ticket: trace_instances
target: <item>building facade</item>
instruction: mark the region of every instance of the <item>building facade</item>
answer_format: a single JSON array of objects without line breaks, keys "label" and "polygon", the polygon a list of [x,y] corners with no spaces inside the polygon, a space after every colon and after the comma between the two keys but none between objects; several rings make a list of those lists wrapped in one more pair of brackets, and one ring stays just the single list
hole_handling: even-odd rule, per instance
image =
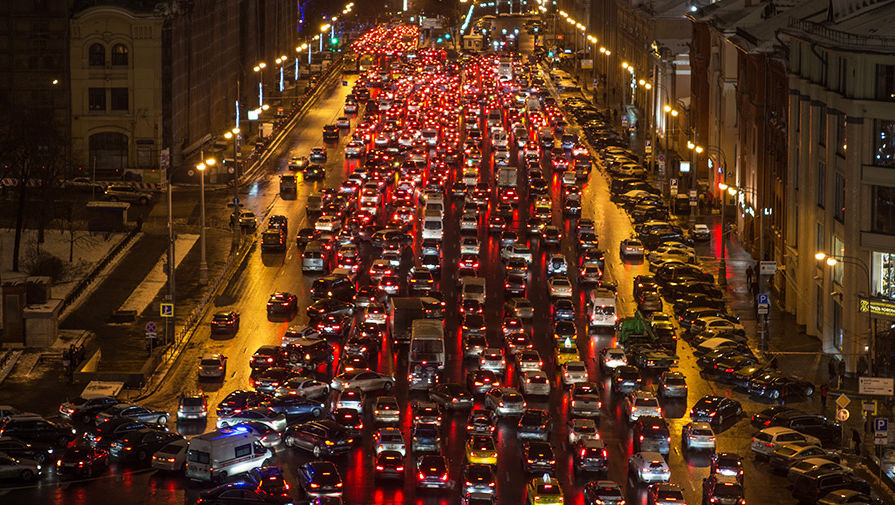
[{"label": "building facade", "polygon": [[887,21],[895,14],[893,1],[865,2],[832,2],[829,11],[796,20],[780,32],[789,44],[787,71],[789,87],[789,164],[794,168],[788,173],[786,186],[791,204],[785,218],[794,224],[787,228],[786,238],[791,275],[786,278],[795,294],[791,304],[800,323],[823,341],[825,351],[843,356],[850,370],[861,371],[873,366],[877,373],[891,372],[893,349],[890,337],[877,337],[890,327],[895,309],[895,31]]},{"label": "building facade", "polygon": [[74,173],[106,179],[122,178],[156,182],[161,180],[159,160],[164,128],[162,109],[162,67],[164,18],[151,12],[136,12],[117,6],[96,6],[78,12],[72,17],[70,31],[71,145]]}]

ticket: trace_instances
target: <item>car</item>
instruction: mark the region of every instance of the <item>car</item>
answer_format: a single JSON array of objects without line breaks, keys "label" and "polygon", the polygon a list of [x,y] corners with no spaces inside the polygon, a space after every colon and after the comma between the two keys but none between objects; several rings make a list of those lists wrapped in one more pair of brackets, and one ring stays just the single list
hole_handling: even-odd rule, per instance
[{"label": "car", "polygon": [[690,412],[690,418],[694,421],[700,421],[707,422],[715,426],[722,427],[726,420],[739,418],[743,413],[743,409],[740,403],[735,399],[713,395],[706,395],[695,403]]},{"label": "car", "polygon": [[517,428],[517,437],[521,440],[534,439],[547,441],[549,438],[552,422],[548,412],[541,409],[528,409],[523,412],[518,421]]},{"label": "car", "polygon": [[400,407],[397,400],[394,396],[378,396],[374,402],[373,409],[373,420],[378,424],[383,424],[400,423]]},{"label": "car", "polygon": [[294,294],[286,292],[274,292],[269,298],[267,304],[267,316],[283,314],[291,314],[297,312],[297,296]]},{"label": "car", "polygon": [[660,376],[658,382],[658,395],[664,399],[671,398],[686,398],[688,395],[688,389],[686,381],[686,377],[682,372],[670,370],[664,370]]},{"label": "car", "polygon": [[481,495],[492,496],[495,494],[496,478],[494,467],[488,464],[469,463],[465,466],[462,493],[465,497],[483,496]]},{"label": "car", "polygon": [[599,439],[600,437],[597,425],[593,419],[579,418],[574,418],[569,420],[567,424],[568,430],[568,441],[570,445],[574,445],[581,441],[589,439]]},{"label": "car", "polygon": [[143,191],[134,186],[123,184],[111,184],[105,189],[104,196],[106,200],[114,202],[119,201],[146,205],[153,200],[153,194],[149,192]]},{"label": "car", "polygon": [[306,156],[292,157],[287,165],[287,169],[291,171],[300,171],[304,170],[309,166],[310,162],[309,158]]},{"label": "car", "polygon": [[516,258],[524,260],[528,264],[532,263],[532,250],[525,245],[513,243],[505,246],[500,251],[500,258],[505,261],[511,258]]},{"label": "car", "polygon": [[626,396],[625,409],[629,422],[634,422],[642,415],[647,415],[651,416],[662,417],[662,410],[658,400],[653,393],[645,391],[633,391]]},{"label": "car", "polygon": [[562,381],[565,386],[572,386],[575,384],[588,382],[588,374],[585,364],[581,361],[574,360],[566,362],[561,365],[562,373]]},{"label": "car", "polygon": [[251,382],[255,390],[261,392],[269,394],[274,394],[281,384],[282,384],[297,375],[291,368],[281,367],[270,367],[263,371],[254,373],[251,378]]},{"label": "car", "polygon": [[564,276],[559,275],[548,278],[548,290],[551,298],[572,298],[574,295],[572,285],[568,278]]},{"label": "car", "polygon": [[255,372],[263,371],[276,365],[281,353],[281,347],[274,345],[263,345],[256,350],[250,358],[249,363],[250,368]]},{"label": "car", "polygon": [[750,421],[753,427],[761,429],[770,426],[773,418],[779,413],[790,412],[802,412],[786,405],[776,405],[753,414]]},{"label": "car", "polygon": [[[559,321],[563,321],[572,322],[571,328],[575,328],[574,323],[576,316],[576,307],[573,300],[566,298],[560,298],[552,301],[551,308],[552,317],[555,325]],[[574,329],[573,331],[570,333],[574,333]]]},{"label": "car", "polygon": [[794,482],[803,476],[811,472],[819,471],[824,472],[830,471],[841,472],[847,474],[853,473],[852,469],[842,465],[841,463],[836,462],[820,457],[804,458],[790,466],[787,472],[787,478],[790,482]]},{"label": "car", "polygon": [[234,503],[235,499],[239,499],[239,503],[247,503],[262,505],[287,505],[291,502],[291,498],[287,496],[272,495],[252,481],[243,481],[220,485],[210,490],[204,491],[199,494],[199,498],[196,502],[197,505],[228,505]]},{"label": "car", "polygon": [[29,482],[39,478],[43,470],[43,465],[32,459],[19,458],[13,457],[5,453],[0,452],[0,479],[14,479]]},{"label": "car", "polygon": [[744,469],[743,458],[737,453],[728,452],[716,453],[712,455],[710,466],[710,475],[715,475],[732,476],[737,478],[741,482],[743,481]]},{"label": "car", "polygon": [[442,383],[429,390],[429,398],[440,406],[443,410],[465,409],[473,407],[473,397],[463,385],[454,383]]},{"label": "car", "polygon": [[821,498],[836,490],[848,489],[856,491],[869,496],[871,492],[871,486],[865,481],[856,477],[852,474],[835,471],[819,471],[815,470],[802,476],[793,483],[793,497],[803,503],[817,503]]},{"label": "car", "polygon": [[414,424],[424,423],[429,424],[433,424],[440,427],[443,416],[439,408],[437,403],[429,401],[418,401],[411,402],[411,422]]},{"label": "car", "polygon": [[549,378],[546,373],[540,370],[527,370],[520,373],[519,378],[519,382],[524,395],[539,396],[545,397],[549,396],[551,389],[551,383]]},{"label": "car", "polygon": [[629,479],[637,483],[644,484],[659,482],[668,482],[670,478],[670,470],[664,458],[660,453],[654,452],[637,452],[628,458],[628,471]]},{"label": "car", "polygon": [[219,417],[216,424],[217,428],[225,428],[246,422],[258,422],[266,425],[277,432],[281,432],[285,430],[287,426],[287,421],[285,415],[272,409],[264,407],[254,407],[220,416]]},{"label": "car", "polygon": [[703,224],[693,224],[692,236],[694,240],[705,241],[710,240],[710,231],[707,225]]},{"label": "car", "polygon": [[611,348],[603,348],[600,352],[600,367],[604,372],[611,371],[617,368],[628,364],[628,359],[624,349],[609,347]]},{"label": "car", "polygon": [[226,375],[227,361],[227,357],[219,353],[206,353],[200,357],[198,369],[198,377],[200,380],[209,379],[223,380]]},{"label": "car", "polygon": [[613,481],[604,480],[592,481],[586,483],[584,490],[584,500],[586,505],[625,505],[625,500],[624,495],[620,485]]},{"label": "car", "polygon": [[687,424],[682,428],[681,439],[681,443],[685,451],[694,450],[704,450],[714,451],[716,446],[716,438],[714,433],[710,424],[706,422],[692,422]]},{"label": "car", "polygon": [[325,147],[315,147],[310,150],[309,156],[310,162],[325,162],[327,159],[327,152]]},{"label": "car", "polygon": [[493,347],[484,349],[481,356],[479,365],[481,370],[489,370],[498,373],[504,373],[506,370],[506,362],[502,349]]},{"label": "car", "polygon": [[484,434],[491,435],[495,432],[497,419],[493,411],[482,409],[473,409],[470,413],[467,419],[466,428],[467,435]]},{"label": "car", "polygon": [[667,424],[664,418],[655,416],[641,416],[634,422],[632,430],[633,447],[635,452],[656,452],[668,456],[670,449],[671,435]]},{"label": "car", "polygon": [[491,465],[497,465],[497,448],[494,439],[489,435],[473,435],[467,439],[466,446],[466,458],[469,463],[473,463]]},{"label": "car", "polygon": [[312,461],[299,466],[298,471],[299,482],[304,494],[310,497],[329,496],[341,496],[343,492],[343,483],[342,478],[335,464],[329,461]]},{"label": "car", "polygon": [[175,441],[184,439],[182,435],[150,428],[144,428],[128,432],[111,443],[108,450],[110,457],[120,462],[144,465],[150,465],[152,455],[162,448]]},{"label": "car", "polygon": [[516,389],[508,387],[492,387],[486,394],[483,403],[484,407],[493,410],[498,417],[522,415],[527,405],[522,395]]},{"label": "car", "polygon": [[615,368],[612,373],[611,380],[612,391],[617,393],[624,394],[639,390],[642,379],[640,370],[636,366],[630,365],[623,365]]},{"label": "car", "polygon": [[558,479],[552,477],[548,474],[544,474],[542,477],[531,479],[527,485],[525,493],[527,505],[562,505],[564,501],[564,494]]},{"label": "car", "polygon": [[447,464],[444,456],[427,454],[419,457],[417,461],[417,487],[435,489],[447,489],[452,485],[450,484]]},{"label": "car", "polygon": [[31,444],[17,438],[9,436],[0,436],[0,453],[17,460],[32,460],[44,466],[47,462],[53,452],[53,448],[42,444]]},{"label": "car", "polygon": [[702,497],[703,503],[739,505],[745,502],[745,492],[742,483],[736,477],[714,474],[703,480],[703,484]]},{"label": "car", "polygon": [[491,370],[479,370],[471,370],[467,372],[467,388],[474,394],[487,394],[494,388],[500,386],[500,378]]},{"label": "car", "polygon": [[183,470],[186,462],[188,445],[188,441],[182,438],[174,440],[156,451],[152,456],[150,464],[151,468],[163,471],[174,472]]},{"label": "car", "polygon": [[331,387],[333,390],[340,391],[347,389],[357,388],[365,392],[382,390],[388,392],[395,386],[395,378],[393,377],[369,370],[361,370],[359,371],[342,373],[338,375],[332,380]]},{"label": "car", "polygon": [[119,403],[108,408],[96,414],[95,419],[96,426],[111,419],[123,418],[161,425],[167,424],[170,415],[164,411],[151,409],[138,405],[127,403]]},{"label": "car", "polygon": [[[59,408],[59,413],[62,418],[68,420],[86,423],[90,423],[94,421],[96,413],[114,405],[120,402],[116,398],[109,396],[98,396],[88,398],[78,397],[71,401],[62,403]],[[10,415],[5,415],[2,421],[7,421]]]},{"label": "car", "polygon": [[771,418],[769,423],[763,424],[766,426],[780,426],[790,428],[800,432],[814,436],[821,440],[824,446],[833,447],[837,447],[841,444],[842,429],[840,424],[821,415],[807,413],[795,410],[790,410],[777,413]]},{"label": "car", "polygon": [[298,448],[310,452],[316,457],[341,454],[351,450],[355,440],[344,426],[331,419],[322,419],[289,426],[284,433],[282,438],[285,446]]},{"label": "car", "polygon": [[602,404],[599,394],[599,388],[596,383],[588,382],[580,382],[573,385],[569,392],[570,401],[569,406],[570,415],[574,417],[596,417],[600,415]]},{"label": "car", "polygon": [[870,494],[860,491],[852,489],[837,489],[831,491],[817,502],[818,505],[836,505],[845,504],[868,505],[882,505],[883,501],[879,499],[872,498]]},{"label": "car", "polygon": [[236,311],[230,310],[228,311],[221,311],[214,314],[210,323],[211,333],[213,334],[222,333],[235,335],[239,328],[239,313]]},{"label": "car", "polygon": [[74,477],[91,477],[101,474],[109,467],[110,461],[109,455],[107,451],[100,448],[81,445],[76,445],[67,448],[62,451],[57,460],[55,468],[57,477],[62,480]]},{"label": "car", "polygon": [[286,416],[288,420],[293,420],[300,419],[305,420],[316,419],[320,417],[326,409],[326,405],[320,401],[296,395],[288,395],[284,396],[278,396],[262,403],[261,407],[269,409]]},{"label": "car", "polygon": [[838,453],[817,446],[810,442],[793,442],[780,445],[770,454],[769,459],[770,465],[773,470],[785,472],[793,465],[802,460],[812,458],[821,458],[838,463],[840,462],[840,457]]},{"label": "car", "polygon": [[783,444],[799,442],[806,442],[820,447],[821,444],[819,439],[813,436],[804,434],[789,428],[779,427],[770,427],[759,431],[752,436],[750,448],[757,457],[768,457],[778,448]]},{"label": "car", "polygon": [[622,260],[634,257],[643,259],[645,252],[644,245],[639,239],[633,238],[628,238],[621,241],[619,254]]},{"label": "car", "polygon": [[[10,416],[2,425],[0,429],[0,437],[14,437],[30,444],[39,444],[58,447],[65,447],[75,438],[76,432],[75,428],[66,423],[47,420],[35,414],[25,413]],[[123,422],[133,422],[128,419]]]},{"label": "car", "polygon": [[441,435],[439,426],[431,423],[419,423],[411,425],[411,447],[414,452],[441,452]]},{"label": "car", "polygon": [[677,505],[685,503],[685,499],[682,488],[678,485],[667,483],[657,483],[649,486],[647,494],[647,505]]},{"label": "car", "polygon": [[384,427],[377,430],[374,436],[374,448],[377,455],[384,451],[393,451],[399,453],[402,457],[406,455],[406,444],[402,433],[400,429],[395,427]]},{"label": "car", "polygon": [[225,397],[218,405],[216,411],[217,416],[221,417],[247,409],[260,406],[265,401],[269,400],[271,396],[262,392],[238,390],[234,390]]},{"label": "car", "polygon": [[551,445],[548,441],[533,441],[525,442],[522,447],[522,454],[523,470],[527,473],[545,473],[549,474],[554,472],[556,467],[556,461],[555,454]]},{"label": "car", "polygon": [[405,464],[404,462],[405,454],[395,451],[386,450],[377,453],[375,464],[375,479],[394,479],[403,481],[405,473]]},{"label": "car", "polygon": [[234,225],[238,225],[240,229],[251,230],[255,230],[257,227],[257,218],[255,214],[251,211],[247,210],[240,210],[236,216]]},{"label": "car", "polygon": [[330,385],[324,382],[312,378],[301,376],[292,376],[283,381],[274,391],[275,397],[295,397],[310,400],[321,400],[326,398],[330,391]]}]

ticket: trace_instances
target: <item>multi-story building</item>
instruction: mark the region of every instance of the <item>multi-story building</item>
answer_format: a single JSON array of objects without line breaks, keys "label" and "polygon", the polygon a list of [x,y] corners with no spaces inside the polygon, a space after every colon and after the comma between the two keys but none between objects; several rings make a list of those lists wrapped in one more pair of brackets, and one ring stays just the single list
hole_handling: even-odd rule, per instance
[{"label": "multi-story building", "polygon": [[140,179],[149,182],[160,182],[159,156],[164,128],[162,112],[162,94],[163,18],[151,11],[137,12],[116,6],[104,5],[88,8],[73,15],[71,22],[70,65],[72,162],[77,171],[104,179],[124,177],[127,170],[139,171]]},{"label": "multi-story building", "polygon": [[827,352],[837,353],[846,359],[849,370],[861,371],[865,364],[883,366],[893,361],[893,341],[876,338],[877,330],[889,329],[895,312],[895,30],[888,21],[895,13],[895,1],[833,1],[828,9],[797,19],[781,31],[781,39],[788,42],[787,74],[789,89],[789,120],[787,124],[790,169],[786,178],[786,220],[792,223],[786,230],[786,282],[794,295],[786,303],[809,332],[820,337]]}]

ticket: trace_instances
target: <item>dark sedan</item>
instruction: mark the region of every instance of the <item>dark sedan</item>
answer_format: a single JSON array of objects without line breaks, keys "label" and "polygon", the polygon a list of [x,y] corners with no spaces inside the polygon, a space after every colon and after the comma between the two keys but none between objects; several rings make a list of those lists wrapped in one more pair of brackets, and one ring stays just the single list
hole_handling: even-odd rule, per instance
[{"label": "dark sedan", "polygon": [[321,402],[314,400],[308,399],[295,395],[288,395],[290,396],[276,397],[262,403],[261,406],[269,408],[278,413],[283,414],[289,418],[295,420],[309,420],[319,418],[325,410],[325,405]]},{"label": "dark sedan", "polygon": [[473,404],[473,397],[463,385],[452,383],[440,384],[429,391],[429,396],[431,400],[439,404],[442,409],[463,409],[472,408]]},{"label": "dark sedan", "polygon": [[703,422],[707,422],[718,427],[723,426],[725,420],[735,419],[743,413],[742,405],[737,401],[729,398],[712,395],[707,395],[695,403],[690,412],[690,416],[693,421]]},{"label": "dark sedan", "polygon": [[67,449],[62,453],[56,464],[56,475],[61,479],[76,477],[91,477],[99,474],[105,471],[109,465],[109,455],[105,450],[93,447],[79,446],[75,446]]}]

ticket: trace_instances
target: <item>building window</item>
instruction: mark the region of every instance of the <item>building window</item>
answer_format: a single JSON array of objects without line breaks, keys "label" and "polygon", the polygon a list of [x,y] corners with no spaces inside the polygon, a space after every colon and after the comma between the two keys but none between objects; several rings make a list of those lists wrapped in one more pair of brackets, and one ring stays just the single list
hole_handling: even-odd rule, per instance
[{"label": "building window", "polygon": [[106,88],[89,88],[88,93],[88,111],[100,111],[104,112],[106,109]]},{"label": "building window", "polygon": [[110,175],[119,175],[123,173],[123,169],[129,167],[128,158],[128,137],[123,134],[115,132],[101,132],[90,136],[89,141],[89,158],[98,173],[104,173]]},{"label": "building window", "polygon": [[895,187],[883,186],[872,186],[872,231],[877,233],[890,234],[895,235]]},{"label": "building window", "polygon": [[105,46],[99,43],[93,43],[89,48],[89,56],[88,60],[89,66],[94,67],[101,67],[105,66]]},{"label": "building window", "polygon": [[822,208],[826,207],[825,206],[825,162],[819,160],[818,164],[817,181],[817,196],[817,205]]},{"label": "building window", "polygon": [[841,156],[845,156],[847,148],[847,116],[841,114],[837,115],[836,136],[836,153]]},{"label": "building window", "polygon": [[114,66],[128,66],[128,48],[123,44],[117,44],[112,48],[111,57],[111,64]]},{"label": "building window", "polygon": [[876,99],[882,101],[895,101],[895,65],[888,65],[878,64],[876,72]]},{"label": "building window", "polygon": [[823,288],[820,284],[816,288],[816,326],[818,330],[822,332],[824,324],[823,307],[824,309],[824,297]]},{"label": "building window", "polygon": [[111,101],[110,99],[111,110],[116,111],[128,111],[128,98],[129,92],[128,88],[111,88]]},{"label": "building window", "polygon": [[838,89],[842,95],[847,96],[847,82],[848,84],[847,72],[848,68],[847,59],[840,57],[839,60],[839,78]]},{"label": "building window", "polygon": [[842,313],[842,306],[838,301],[834,300],[833,303],[833,345],[836,349],[841,351],[843,340],[843,331],[842,324],[843,320]]},{"label": "building window", "polygon": [[834,218],[843,223],[845,218],[846,195],[845,190],[845,177],[838,172],[835,172],[834,179]]},{"label": "building window", "polygon": [[824,247],[825,243],[824,238],[824,229],[823,224],[818,222],[816,225],[816,244],[815,251],[818,252],[824,251]]},{"label": "building window", "polygon": [[875,164],[879,166],[895,166],[895,121],[889,120],[874,120],[874,152]]},{"label": "building window", "polygon": [[[843,258],[845,255],[845,246],[841,239],[834,235],[831,242],[831,249],[830,254],[837,258]],[[844,266],[843,261],[839,261],[832,268],[832,281],[842,286],[843,282]]]},{"label": "building window", "polygon": [[889,252],[878,252],[874,251],[872,255],[871,265],[872,287],[872,296],[895,299],[895,253]]},{"label": "building window", "polygon": [[818,107],[819,114],[818,125],[818,144],[822,146],[826,146],[826,138],[827,122],[826,111],[824,107]]}]

